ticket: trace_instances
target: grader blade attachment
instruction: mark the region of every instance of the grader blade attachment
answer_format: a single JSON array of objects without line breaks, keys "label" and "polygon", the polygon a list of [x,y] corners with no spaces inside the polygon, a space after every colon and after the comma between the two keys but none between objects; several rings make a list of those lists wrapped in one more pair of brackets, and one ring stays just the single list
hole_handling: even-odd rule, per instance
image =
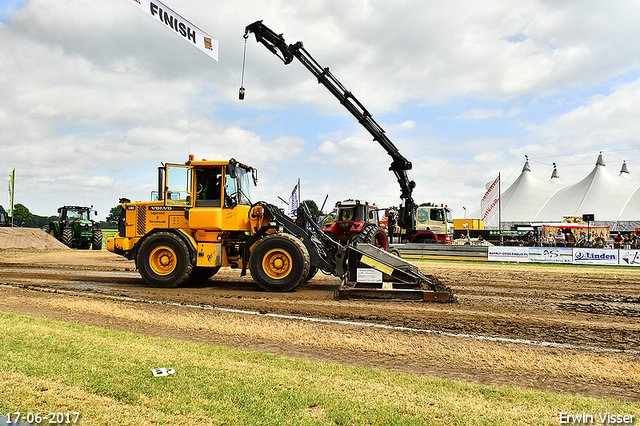
[{"label": "grader blade attachment", "polygon": [[353,244],[348,246],[346,256],[347,270],[340,288],[334,291],[334,298],[339,300],[352,299],[395,300],[409,300],[447,302],[453,301],[453,295],[451,289],[443,285],[436,280],[424,274],[412,263],[369,244]]}]

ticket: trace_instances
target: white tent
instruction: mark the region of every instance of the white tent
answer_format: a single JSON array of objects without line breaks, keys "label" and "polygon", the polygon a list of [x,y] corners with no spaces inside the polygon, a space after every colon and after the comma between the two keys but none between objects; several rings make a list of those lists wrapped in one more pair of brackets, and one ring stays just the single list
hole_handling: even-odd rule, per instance
[{"label": "white tent", "polygon": [[[502,228],[507,228],[512,224],[552,222],[561,222],[565,216],[582,217],[583,214],[593,214],[597,224],[611,225],[613,229],[626,230],[633,229],[640,224],[640,183],[631,177],[624,162],[619,176],[608,170],[600,153],[594,169],[584,179],[572,185],[565,186],[561,183],[554,163],[554,171],[549,181],[544,181],[532,175],[527,159],[520,175],[501,195]],[[479,210],[472,217],[483,214]]]},{"label": "white tent", "polygon": [[519,221],[530,222],[534,221],[536,214],[554,194],[560,190],[563,186],[558,177],[556,168],[550,181],[545,181],[533,175],[527,159],[520,175],[512,185],[502,193],[501,201],[502,221],[507,222]]},{"label": "white tent", "polygon": [[550,198],[535,216],[533,220],[538,222],[561,221],[563,216],[581,216],[585,214],[594,214],[598,221],[617,221],[633,192],[639,187],[640,183],[619,176],[607,170],[601,153],[594,168],[589,175],[579,182],[561,189]]}]

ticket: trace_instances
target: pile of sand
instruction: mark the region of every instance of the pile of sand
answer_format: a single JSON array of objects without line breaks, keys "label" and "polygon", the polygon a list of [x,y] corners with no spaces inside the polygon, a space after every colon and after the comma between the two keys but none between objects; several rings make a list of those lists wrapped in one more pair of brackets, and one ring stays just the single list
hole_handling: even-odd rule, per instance
[{"label": "pile of sand", "polygon": [[0,227],[0,250],[30,250],[39,251],[62,250],[68,250],[69,248],[41,229],[35,228],[22,228]]}]

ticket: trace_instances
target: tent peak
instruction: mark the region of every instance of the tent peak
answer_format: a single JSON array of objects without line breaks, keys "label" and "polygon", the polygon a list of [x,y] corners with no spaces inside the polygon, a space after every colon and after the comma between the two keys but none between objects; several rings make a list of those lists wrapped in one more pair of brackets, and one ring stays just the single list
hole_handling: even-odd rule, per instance
[{"label": "tent peak", "polygon": [[553,171],[550,180],[554,179],[555,178],[560,179],[560,178],[555,161],[553,164]]},{"label": "tent peak", "polygon": [[531,172],[531,171],[528,160],[528,156],[526,154],[525,157],[525,162],[524,166],[522,170],[522,172],[528,171]]},{"label": "tent peak", "polygon": [[627,161],[623,160],[622,169],[621,167],[620,175],[624,174],[622,173],[630,174],[626,164],[626,162]]},{"label": "tent peak", "polygon": [[596,163],[597,166],[606,166],[605,161],[604,163],[602,152],[599,153],[598,159]]}]

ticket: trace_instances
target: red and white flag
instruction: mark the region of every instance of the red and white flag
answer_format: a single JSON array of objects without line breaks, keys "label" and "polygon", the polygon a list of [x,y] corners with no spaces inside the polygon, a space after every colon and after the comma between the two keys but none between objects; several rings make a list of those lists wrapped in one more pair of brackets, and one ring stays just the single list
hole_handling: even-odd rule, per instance
[{"label": "red and white flag", "polygon": [[500,174],[496,179],[486,184],[486,188],[487,190],[481,202],[481,208],[484,227],[488,228],[495,227],[495,228],[499,227],[499,213],[500,195],[499,191],[500,185]]}]

